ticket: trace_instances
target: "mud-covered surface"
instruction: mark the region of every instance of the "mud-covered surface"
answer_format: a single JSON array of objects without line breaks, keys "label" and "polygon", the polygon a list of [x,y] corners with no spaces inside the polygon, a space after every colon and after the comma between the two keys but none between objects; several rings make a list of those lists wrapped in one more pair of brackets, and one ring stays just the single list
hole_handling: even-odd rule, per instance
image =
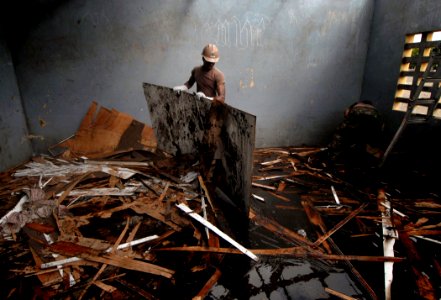
[{"label": "mud-covered surface", "polygon": [[245,212],[248,208],[247,195],[249,195],[251,183],[252,161],[251,161],[255,143],[255,131],[256,117],[228,105],[204,99],[199,100],[192,94],[184,92],[178,95],[170,88],[144,83],[144,92],[147,102],[152,123],[158,142],[158,148],[177,157],[184,154],[200,154],[201,165],[205,168],[201,171],[207,174],[214,160],[218,160],[218,187],[236,203]]}]

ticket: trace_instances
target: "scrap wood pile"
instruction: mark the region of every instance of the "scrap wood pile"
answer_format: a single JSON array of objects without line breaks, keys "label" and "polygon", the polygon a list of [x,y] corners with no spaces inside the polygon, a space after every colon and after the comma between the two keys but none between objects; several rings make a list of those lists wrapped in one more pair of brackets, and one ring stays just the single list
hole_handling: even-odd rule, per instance
[{"label": "scrap wood pile", "polygon": [[[204,221],[216,223],[208,196],[203,189],[203,179],[185,166],[174,165],[169,158],[163,157],[154,161],[101,160],[71,161],[41,156],[34,159],[23,166],[3,175],[2,198],[18,204],[1,218],[3,271],[7,266],[9,272],[4,279],[11,284],[2,298],[14,297],[26,297],[32,290],[20,290],[20,285],[13,285],[13,277],[28,278],[37,278],[42,285],[37,285],[40,296],[88,298],[100,291],[115,298],[132,297],[156,298],[182,284],[178,280],[182,274],[176,274],[176,269],[199,274],[211,273],[207,280],[215,273],[210,267],[210,261],[215,267],[216,261],[211,257],[172,259],[168,255],[156,254],[155,248],[189,245],[208,246],[219,246],[220,242],[216,234],[207,235],[198,224],[192,223],[191,215],[198,213],[205,216]],[[148,156],[138,151],[124,154],[128,156]],[[169,165],[158,171],[157,165]],[[179,171],[183,172],[181,178],[175,178]],[[173,172],[165,173],[166,168],[173,168]],[[205,294],[203,284],[198,288]],[[29,257],[33,258],[33,263],[29,262]],[[193,291],[195,296],[200,291]]]},{"label": "scrap wood pile", "polygon": [[[383,189],[359,189],[325,168],[311,167],[308,158],[322,149],[289,147],[259,149],[255,151],[254,171],[250,215],[250,247],[246,248],[234,236],[220,209],[215,187],[199,173],[198,159],[190,155],[177,158],[158,150],[151,130],[130,117],[113,110],[102,109],[93,117],[97,108],[93,104],[75,136],[51,148],[52,156],[35,157],[25,164],[1,174],[1,261],[2,267],[1,278],[6,287],[1,290],[1,299],[46,298],[66,299],[71,298],[153,299],[170,298],[203,298],[222,279],[224,263],[231,254],[253,262],[268,256],[286,256],[318,260],[331,264],[343,263],[370,298],[376,299],[378,291],[358,268],[357,263],[395,263],[395,269],[404,264],[410,265],[419,294],[428,299],[437,292],[434,282],[440,275],[439,257],[427,243],[435,244],[440,236],[439,197],[432,195],[417,199],[407,199],[388,186]],[[393,252],[380,251],[383,247],[390,250],[390,243],[383,245],[383,236],[398,241]],[[262,228],[266,234],[255,237],[257,227]],[[327,288],[327,293],[338,295],[338,291]],[[106,137],[95,144],[96,136]],[[68,149],[56,155],[63,146]],[[367,245],[376,245],[373,251]],[[426,263],[430,259],[430,268]]]},{"label": "scrap wood pile", "polygon": [[[331,260],[342,260],[370,298],[377,299],[394,293],[412,293],[412,297],[424,299],[439,299],[441,274],[439,251],[441,240],[441,201],[438,195],[430,191],[414,191],[406,194],[405,187],[400,192],[398,182],[384,182],[382,176],[361,176],[363,182],[357,182],[348,171],[350,166],[331,169],[324,160],[320,167],[311,164],[324,149],[303,147],[286,147],[257,149],[254,156],[255,164],[253,180],[253,209],[257,211],[254,220],[262,219],[265,213],[270,220],[289,220],[284,224],[267,221],[264,226],[275,233],[301,240],[304,236],[307,240],[302,243],[302,251],[307,250],[304,257],[327,258]],[[383,277],[383,268],[376,274],[371,274],[369,265],[364,262],[385,261],[384,277],[392,284],[372,287],[371,282]],[[293,220],[304,215],[309,221],[307,225],[299,223]],[[369,272],[358,272],[358,267]],[[393,174],[398,180],[400,174]],[[394,264],[394,271],[389,267]]]},{"label": "scrap wood pile", "polygon": [[228,230],[214,199],[211,199],[212,187],[200,174],[197,155],[182,155],[176,158],[156,148],[156,138],[150,128],[124,113],[104,108],[92,103],[76,134],[50,148],[51,156],[39,156],[24,164],[1,174],[0,196],[2,201],[0,226],[1,234],[1,278],[7,288],[1,290],[1,299],[51,298],[70,299],[110,298],[115,299],[139,298],[154,299],[179,297],[184,298],[203,297],[221,274],[219,267],[222,261],[222,254],[165,252],[166,248],[187,247],[217,248],[228,245],[227,251],[248,255],[252,260],[256,257],[222,230]]},{"label": "scrap wood pile", "polygon": [[[410,265],[419,295],[436,295],[436,287],[433,282],[439,279],[439,257],[428,250],[427,243],[435,244],[439,235],[439,200],[431,198],[415,199],[394,198],[383,190],[361,190],[325,170],[311,167],[308,163],[308,157],[321,149],[288,147],[260,149],[256,150],[250,215],[251,227],[264,228],[268,234],[254,239],[251,231],[250,249],[243,247],[222,230],[228,231],[216,205],[217,198],[211,198],[207,184],[198,173],[194,157],[182,158],[178,161],[161,151],[122,151],[102,159],[76,159],[68,160],[46,156],[36,157],[22,166],[2,174],[0,195],[3,203],[1,220],[3,240],[1,245],[2,278],[9,288],[2,290],[2,299],[35,296],[61,298],[140,298],[155,299],[179,295],[183,298],[204,297],[222,276],[222,265],[225,255],[241,255],[251,261],[270,256],[284,256],[318,260],[331,264],[344,264],[369,298],[378,298],[379,290],[371,285],[371,278],[358,269],[359,265],[377,263],[394,263],[396,271],[403,264]],[[397,240],[394,253],[382,252],[383,235]],[[300,215],[304,215],[308,223],[297,223]],[[338,291],[327,288],[327,293],[338,295]],[[393,283],[399,285],[399,275],[395,275]],[[396,232],[382,231],[383,226]],[[428,257],[432,267],[426,265]]]}]

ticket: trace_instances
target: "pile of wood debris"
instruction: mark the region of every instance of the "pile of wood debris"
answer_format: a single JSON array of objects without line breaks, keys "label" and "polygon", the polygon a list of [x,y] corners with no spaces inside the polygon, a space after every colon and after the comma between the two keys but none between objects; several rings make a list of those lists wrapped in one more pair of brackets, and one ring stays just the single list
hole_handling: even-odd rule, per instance
[{"label": "pile of wood debris", "polygon": [[[181,154],[174,156],[156,148],[157,142],[152,129],[126,115],[113,110],[102,109],[97,113],[97,105],[93,103],[75,136],[50,148],[51,156],[38,156],[20,166],[0,174],[0,227],[1,233],[0,256],[2,288],[0,294],[1,299],[141,299],[230,299],[269,298],[281,288],[288,297],[362,299],[390,299],[390,295],[397,297],[439,299],[441,270],[438,251],[441,225],[439,195],[427,192],[423,195],[400,193],[394,182],[387,182],[376,174],[348,167],[336,169],[323,164],[313,167],[310,160],[323,149],[300,147],[255,149],[249,211],[244,214],[227,194],[208,177],[203,177],[197,155]],[[320,262],[325,273],[334,268],[344,268],[358,288],[343,291],[338,283],[321,281],[322,286],[313,285],[314,295],[301,295],[293,287],[306,279],[300,275],[292,275],[289,281],[283,274],[282,267],[273,268],[280,273],[269,276],[271,283],[262,280],[257,287],[243,281],[254,266],[273,258],[278,262],[286,258]],[[242,269],[235,259],[245,263]],[[173,91],[159,90],[172,95]]]},{"label": "pile of wood debris", "polygon": [[[331,286],[325,287],[323,292],[340,297],[358,297],[368,299],[383,299],[382,288],[375,285],[375,277],[383,277],[383,272],[368,275],[366,264],[393,264],[395,270],[411,270],[408,274],[417,284],[414,290],[414,298],[435,299],[440,268],[436,247],[428,247],[427,243],[433,244],[439,234],[439,198],[413,200],[393,197],[383,188],[362,190],[323,169],[312,168],[308,163],[308,157],[321,149],[287,147],[255,150],[249,241],[236,241],[226,225],[218,206],[220,200],[200,175],[193,157],[176,159],[159,151],[127,151],[100,159],[64,159],[45,156],[35,157],[28,163],[2,174],[0,195],[3,203],[1,224],[3,239],[1,243],[3,299],[48,298],[66,299],[77,298],[125,299],[130,298],[161,299],[179,296],[183,299],[204,298],[222,276],[224,256],[240,255],[251,262],[270,256],[320,260],[330,264],[343,264],[360,287],[361,295],[344,295]],[[389,293],[396,294],[403,276],[389,272]],[[382,242],[386,250],[389,240],[396,241],[395,251],[382,253]],[[255,235],[257,226],[268,233],[264,237]],[[300,221],[302,214],[307,223]]]},{"label": "pile of wood debris", "polygon": [[[395,298],[418,299],[438,299],[441,293],[440,286],[441,273],[439,251],[441,240],[441,201],[435,185],[424,185],[425,189],[418,189],[418,170],[411,170],[407,173],[396,172],[392,164],[389,169],[369,168],[353,168],[349,165],[327,165],[324,159],[317,168],[316,158],[326,149],[289,147],[260,149],[255,151],[255,163],[253,185],[254,208],[259,209],[259,214],[271,212],[271,219],[288,220],[286,226],[294,226],[295,231],[303,229],[291,219],[295,211],[301,211],[309,221],[308,242],[302,245],[301,251],[308,249],[306,256],[318,258],[327,256],[332,260],[343,260],[347,270],[360,285],[366,299],[388,299]],[[283,225],[266,223],[265,227],[275,232],[285,230]],[[376,261],[385,261],[380,264],[365,264]],[[295,237],[295,232],[290,232],[291,237]],[[405,184],[412,181],[411,172],[413,177],[413,184]]]}]

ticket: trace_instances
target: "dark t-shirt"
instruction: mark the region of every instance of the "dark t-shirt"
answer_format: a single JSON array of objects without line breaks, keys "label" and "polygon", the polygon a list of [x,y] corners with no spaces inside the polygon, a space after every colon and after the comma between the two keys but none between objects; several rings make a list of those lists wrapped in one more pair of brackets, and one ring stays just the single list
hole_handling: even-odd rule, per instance
[{"label": "dark t-shirt", "polygon": [[191,73],[189,80],[185,83],[190,89],[196,81],[197,87],[197,92],[203,92],[206,96],[211,97],[215,97],[217,93],[217,87],[225,84],[225,78],[223,73],[218,68],[214,67],[208,72],[203,70],[201,66],[194,68]]}]

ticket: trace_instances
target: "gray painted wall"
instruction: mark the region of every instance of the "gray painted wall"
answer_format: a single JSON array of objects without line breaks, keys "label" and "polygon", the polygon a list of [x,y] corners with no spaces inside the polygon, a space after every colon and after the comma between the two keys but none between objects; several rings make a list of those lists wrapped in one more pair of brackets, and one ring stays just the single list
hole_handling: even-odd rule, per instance
[{"label": "gray painted wall", "polygon": [[31,143],[29,142],[25,117],[22,107],[21,100],[15,74],[14,68],[9,50],[4,39],[0,35],[0,137],[1,141],[0,146],[0,171],[6,170],[19,164],[28,159],[32,153]]},{"label": "gray painted wall", "polygon": [[441,1],[437,0],[411,1],[413,0],[389,0],[387,1],[375,1],[374,15],[371,28],[371,36],[367,58],[361,97],[365,99],[369,99],[374,101],[382,111],[385,117],[388,131],[391,136],[399,125],[405,113],[392,111],[392,107],[395,95],[396,87],[399,75],[406,34],[428,31],[434,31],[441,30]]},{"label": "gray painted wall", "polygon": [[365,0],[219,1],[196,1],[94,0],[96,1],[74,0],[62,5],[31,31],[17,57],[17,75],[31,133],[41,138],[33,140],[35,152],[46,152],[48,147],[73,134],[93,99],[104,106],[128,113],[140,121],[151,124],[143,94],[142,81],[170,87],[185,83],[193,66],[201,63],[200,51],[207,42],[214,42],[220,47],[221,59],[217,65],[226,74],[227,104],[257,116],[256,147],[326,143],[332,130],[341,119],[343,108],[359,99],[369,36],[369,30],[375,0]]}]

